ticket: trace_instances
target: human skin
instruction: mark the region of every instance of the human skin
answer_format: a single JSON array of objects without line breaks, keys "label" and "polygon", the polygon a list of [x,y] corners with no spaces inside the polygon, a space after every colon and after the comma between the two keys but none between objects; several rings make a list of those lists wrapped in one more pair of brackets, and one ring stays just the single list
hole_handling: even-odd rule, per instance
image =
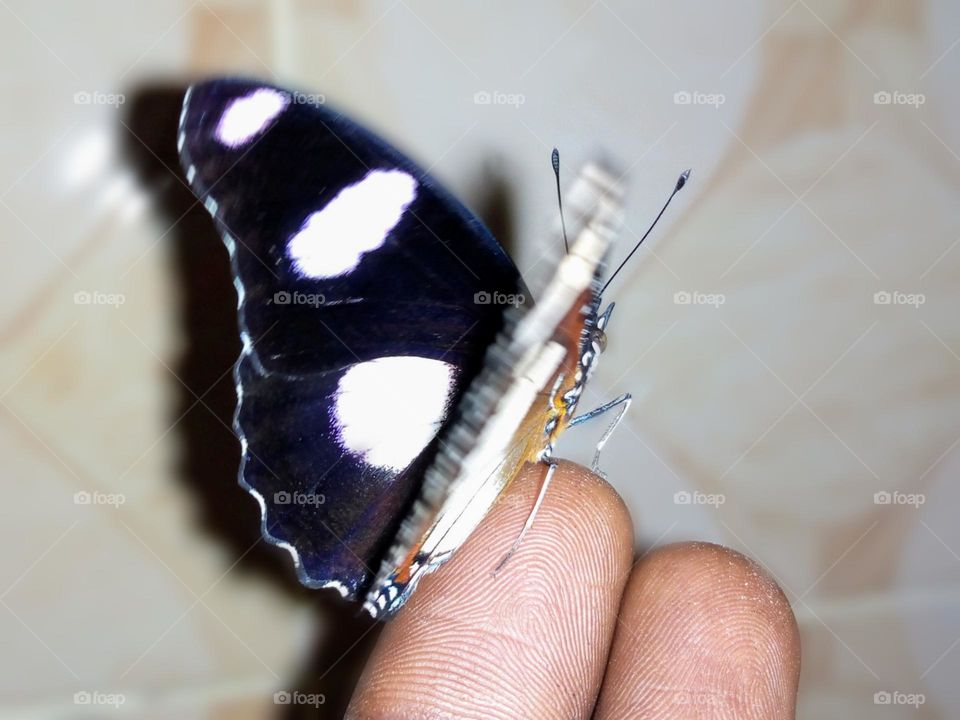
[{"label": "human skin", "polygon": [[491,573],[513,541],[532,507],[544,468],[527,467],[449,564],[425,579],[408,604],[385,629],[357,689],[347,715],[351,720],[438,719],[594,718],[604,720],[629,718],[775,720],[794,719],[800,660],[800,646],[795,619],[784,593],[755,562],[732,550],[702,542],[667,545],[635,559],[631,519],[621,499],[606,482],[578,465],[561,462],[544,502],[520,549],[496,576]]}]

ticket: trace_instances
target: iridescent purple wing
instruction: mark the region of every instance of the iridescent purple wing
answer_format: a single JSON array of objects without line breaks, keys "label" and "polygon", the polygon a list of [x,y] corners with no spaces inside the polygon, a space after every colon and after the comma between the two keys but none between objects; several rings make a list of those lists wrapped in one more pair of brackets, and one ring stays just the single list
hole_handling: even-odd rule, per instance
[{"label": "iridescent purple wing", "polygon": [[503,307],[489,299],[527,293],[513,263],[481,222],[413,163],[383,141],[312,97],[249,81],[230,79],[194,85],[185,97],[177,145],[189,183],[213,216],[229,251],[237,290],[242,351],[236,371],[239,400],[235,428],[244,446],[240,480],[262,506],[264,537],[290,551],[304,585],[337,588],[344,596],[357,597],[369,583],[421,483],[423,473],[435,451],[435,437],[481,363],[502,322]]}]

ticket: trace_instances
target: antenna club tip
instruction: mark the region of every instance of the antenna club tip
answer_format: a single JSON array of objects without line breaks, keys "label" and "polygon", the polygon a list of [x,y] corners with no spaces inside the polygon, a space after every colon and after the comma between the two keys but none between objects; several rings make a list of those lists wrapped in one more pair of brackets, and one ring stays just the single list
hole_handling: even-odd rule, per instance
[{"label": "antenna club tip", "polygon": [[682,172],[678,179],[676,186],[675,191],[678,191],[684,187],[689,178],[691,173],[691,169],[687,169]]},{"label": "antenna club tip", "polygon": [[553,148],[551,155],[551,161],[553,166],[555,170],[559,170],[559,152],[557,148]]}]

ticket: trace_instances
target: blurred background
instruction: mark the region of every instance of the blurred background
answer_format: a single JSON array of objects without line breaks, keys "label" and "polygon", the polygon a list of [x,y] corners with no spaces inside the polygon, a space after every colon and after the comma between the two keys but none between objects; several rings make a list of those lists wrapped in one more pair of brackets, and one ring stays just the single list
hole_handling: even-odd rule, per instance
[{"label": "blurred background", "polygon": [[[960,217],[956,211],[960,181],[960,6],[950,0],[742,0],[726,3],[609,0],[456,5],[433,0],[310,3],[304,0],[56,3],[0,0],[3,55],[0,155],[0,452],[4,458],[0,574],[0,716],[22,718],[203,718],[338,717],[377,631],[329,596],[298,588],[287,555],[259,541],[257,506],[235,485],[238,445],[229,428],[234,399],[230,368],[239,348],[226,252],[179,175],[174,135],[182,92],[191,79],[220,74],[252,75],[325,96],[409,152],[487,219],[536,289],[556,259],[556,210],[549,149],[559,146],[566,172],[603,152],[630,173],[625,247],[642,234],[683,168],[694,167],[693,179],[650,242],[609,290],[618,305],[607,350],[584,407],[629,390],[640,399],[608,446],[604,467],[634,512],[638,549],[692,537],[723,543],[757,558],[779,582],[795,608],[804,641],[800,718],[952,718],[960,706],[960,524],[956,520],[960,463]],[[560,452],[584,461],[600,428],[567,438]],[[276,704],[277,690],[324,696],[322,706]]]}]

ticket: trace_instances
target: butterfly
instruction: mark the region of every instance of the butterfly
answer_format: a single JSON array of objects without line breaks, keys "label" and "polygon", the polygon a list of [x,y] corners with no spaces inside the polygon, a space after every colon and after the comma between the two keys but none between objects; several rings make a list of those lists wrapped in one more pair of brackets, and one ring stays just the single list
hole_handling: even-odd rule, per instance
[{"label": "butterfly", "polygon": [[[601,310],[601,270],[621,220],[620,179],[594,165],[578,180],[581,230],[536,305],[513,262],[480,220],[405,155],[316,97],[245,79],[218,79],[191,86],[184,98],[176,144],[186,178],[213,218],[228,250],[237,296],[242,351],[234,369],[238,401],[233,427],[241,443],[240,483],[260,504],[263,537],[288,551],[304,586],[334,589],[376,617],[389,618],[406,602],[422,577],[441,566],[458,549],[527,462],[546,465],[539,496],[514,546],[515,550],[538,510],[556,467],[552,459],[554,443],[564,429],[614,409],[619,413],[599,444],[597,453],[631,402],[627,394],[578,417],[573,413],[604,346],[612,305]],[[555,151],[553,161],[560,197],[559,162]]]}]

